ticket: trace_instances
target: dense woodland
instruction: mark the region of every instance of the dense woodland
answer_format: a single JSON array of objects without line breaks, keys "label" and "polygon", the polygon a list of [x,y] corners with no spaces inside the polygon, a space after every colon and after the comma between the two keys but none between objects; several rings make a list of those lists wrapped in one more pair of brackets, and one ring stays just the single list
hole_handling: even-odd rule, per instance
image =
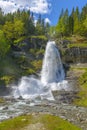
[{"label": "dense woodland", "polygon": [[59,35],[64,36],[79,35],[83,36],[87,36],[87,5],[85,5],[80,12],[78,7],[77,6],[75,10],[73,7],[71,14],[70,15],[68,9],[65,10],[65,11],[62,9],[58,22],[56,27],[56,31],[57,35],[56,33],[57,37]]},{"label": "dense woodland", "polygon": [[5,14],[5,16],[1,9],[0,8],[0,56],[4,56],[9,50],[11,46],[16,45],[20,42],[29,37],[34,36],[42,36],[46,37],[47,36],[47,32],[49,27],[49,24],[44,22],[44,19],[41,19],[41,15],[38,16],[38,19],[36,24],[35,25],[34,20],[33,13],[30,13],[30,11],[25,12],[27,11],[23,10],[24,11],[17,10],[17,12],[16,12],[12,14],[13,13]]}]

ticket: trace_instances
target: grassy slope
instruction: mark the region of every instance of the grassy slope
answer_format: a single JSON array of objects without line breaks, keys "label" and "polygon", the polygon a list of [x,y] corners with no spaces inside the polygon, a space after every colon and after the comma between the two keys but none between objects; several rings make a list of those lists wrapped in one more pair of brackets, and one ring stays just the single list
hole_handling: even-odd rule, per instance
[{"label": "grassy slope", "polygon": [[[29,130],[29,125],[33,125],[31,124],[36,125],[34,124],[39,123],[43,124],[43,125],[45,129],[46,130],[81,130],[81,129],[74,125],[58,117],[46,114],[45,115],[41,114],[42,115],[38,114],[40,115],[37,114],[33,114],[35,115],[20,116],[10,120],[5,121],[1,123],[0,124],[0,130],[26,130],[24,129]],[[36,128],[36,130],[39,130],[39,128]]]},{"label": "grassy slope", "polygon": [[[75,67],[71,68],[72,70],[76,72],[76,71],[79,72],[80,72],[80,74],[78,80],[79,88],[80,90],[78,94],[77,94],[80,98],[75,100],[74,103],[75,104],[81,106],[87,107],[87,67]],[[82,75],[81,73],[82,71]]]},{"label": "grassy slope", "polygon": [[80,98],[81,99],[76,100],[75,103],[76,104],[82,106],[87,107],[87,69],[86,71],[79,79],[80,88],[80,92],[78,94]]},{"label": "grassy slope", "polygon": [[87,49],[87,43],[72,43],[74,44],[70,44],[69,43],[68,48],[76,47],[85,48],[86,47]]}]

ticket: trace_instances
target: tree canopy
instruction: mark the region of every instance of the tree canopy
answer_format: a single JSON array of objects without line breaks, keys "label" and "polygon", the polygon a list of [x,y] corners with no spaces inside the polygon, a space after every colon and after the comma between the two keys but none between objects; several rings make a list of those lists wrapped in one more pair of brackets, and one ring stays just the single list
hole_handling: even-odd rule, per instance
[{"label": "tree canopy", "polygon": [[78,7],[77,6],[75,10],[73,7],[71,14],[68,13],[68,9],[65,10],[65,12],[62,8],[58,22],[56,26],[56,30],[57,36],[59,35],[64,36],[62,35],[67,36],[69,36],[75,34],[75,35],[78,34],[83,36],[87,36],[87,5],[85,5],[82,9],[82,11],[80,12]]}]

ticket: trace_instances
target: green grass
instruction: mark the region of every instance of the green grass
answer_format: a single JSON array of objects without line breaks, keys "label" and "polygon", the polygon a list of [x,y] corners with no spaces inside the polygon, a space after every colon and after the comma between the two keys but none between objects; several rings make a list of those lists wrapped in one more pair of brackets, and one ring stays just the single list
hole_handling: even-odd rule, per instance
[{"label": "green grass", "polygon": [[87,43],[75,43],[71,44],[68,44],[68,48],[76,47],[85,48],[86,47],[87,49]]},{"label": "green grass", "polygon": [[79,67],[75,66],[77,67],[71,67],[71,70],[75,71],[76,73],[76,71],[80,72],[80,73],[77,83],[78,81],[79,91],[77,95],[79,98],[80,99],[75,99],[73,103],[76,105],[80,106],[87,107],[87,67]]},{"label": "green grass", "polygon": [[44,124],[47,129],[48,130],[81,130],[81,129],[75,126],[67,121],[64,120],[56,116],[48,115],[43,115],[42,118],[42,120]]},{"label": "green grass", "polygon": [[32,116],[21,116],[17,117],[13,119],[7,120],[3,122],[0,123],[0,130],[20,130],[24,127],[30,123],[31,117]]},{"label": "green grass", "polygon": [[[31,124],[34,124],[39,123],[43,124],[43,125],[45,129],[46,130],[81,130],[81,129],[74,125],[70,123],[69,122],[62,119],[56,116],[45,114],[46,115],[42,114],[37,114],[35,115],[30,115],[20,116],[13,119],[8,120],[0,123],[0,130],[22,130]],[[25,129],[28,130],[30,129]],[[37,128],[35,129],[37,130]]]},{"label": "green grass", "polygon": [[78,94],[78,95],[80,98],[75,100],[74,103],[75,104],[79,106],[86,107],[87,107],[87,90],[85,91],[80,91]]},{"label": "green grass", "polygon": [[78,95],[80,98],[81,99],[77,99],[75,102],[76,105],[78,105],[82,106],[87,107],[87,69],[84,74],[81,76],[80,77],[78,80],[80,87],[80,93],[79,91]]}]

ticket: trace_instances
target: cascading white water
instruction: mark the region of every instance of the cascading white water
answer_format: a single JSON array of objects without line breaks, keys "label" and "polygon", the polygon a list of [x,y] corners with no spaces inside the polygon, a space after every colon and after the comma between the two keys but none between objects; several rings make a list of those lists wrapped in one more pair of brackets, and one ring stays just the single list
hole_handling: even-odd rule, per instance
[{"label": "cascading white water", "polygon": [[65,75],[61,61],[59,52],[56,46],[54,41],[50,41],[52,42],[48,42],[47,45],[44,58],[43,63],[41,75],[41,81],[44,85],[45,84],[56,82],[56,83],[60,81],[64,80],[65,76]]},{"label": "cascading white water", "polygon": [[25,98],[34,99],[35,101],[35,98],[39,97],[41,99],[45,99],[43,98],[50,100],[54,100],[54,98],[52,94],[52,91],[55,90],[59,90],[63,89],[67,90],[68,86],[67,81],[64,80],[65,76],[63,68],[60,57],[60,55],[54,41],[51,41],[47,43],[46,49],[44,57],[42,69],[41,74],[41,79],[39,80],[32,77],[22,77],[20,82],[19,82],[18,86],[14,87],[12,88],[14,88],[14,92],[13,92],[15,97],[23,96],[21,97]]}]

